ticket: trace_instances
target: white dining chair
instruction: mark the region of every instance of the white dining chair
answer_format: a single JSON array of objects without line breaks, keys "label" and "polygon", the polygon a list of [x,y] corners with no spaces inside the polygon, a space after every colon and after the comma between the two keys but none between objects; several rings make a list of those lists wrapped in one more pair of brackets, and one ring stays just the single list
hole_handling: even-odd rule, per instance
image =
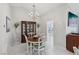
[{"label": "white dining chair", "polygon": [[31,44],[29,40],[28,42],[28,39],[26,35],[24,33],[25,40],[26,38],[27,50],[30,55],[33,53],[33,49],[32,42]]},{"label": "white dining chair", "polygon": [[79,49],[78,48],[74,46],[73,49],[75,55],[79,55]]},{"label": "white dining chair", "polygon": [[[46,43],[45,43],[46,39],[45,36],[43,36],[38,39],[38,44],[33,44],[36,45],[34,46],[34,51],[37,51],[37,54],[40,55],[44,53],[45,54],[45,46],[46,46]],[[40,41],[41,40],[41,41]],[[35,47],[36,46],[36,47]]]},{"label": "white dining chair", "polygon": [[24,33],[25,41],[26,39],[27,50],[29,53],[29,47],[27,46],[29,46],[27,37]]}]

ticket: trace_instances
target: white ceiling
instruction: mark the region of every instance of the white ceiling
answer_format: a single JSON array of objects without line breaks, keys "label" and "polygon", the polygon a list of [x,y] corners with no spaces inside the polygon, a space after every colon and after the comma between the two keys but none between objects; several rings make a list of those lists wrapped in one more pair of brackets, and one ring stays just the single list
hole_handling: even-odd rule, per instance
[{"label": "white ceiling", "polygon": [[72,9],[77,13],[79,13],[79,3],[72,3],[68,4],[70,6],[68,7]]},{"label": "white ceiling", "polygon": [[[37,11],[38,11],[40,15],[41,15],[51,10],[52,9],[54,9],[63,4],[59,3],[35,3]],[[32,7],[33,3],[11,3],[10,6],[21,7],[26,8],[28,11],[32,9]]]}]

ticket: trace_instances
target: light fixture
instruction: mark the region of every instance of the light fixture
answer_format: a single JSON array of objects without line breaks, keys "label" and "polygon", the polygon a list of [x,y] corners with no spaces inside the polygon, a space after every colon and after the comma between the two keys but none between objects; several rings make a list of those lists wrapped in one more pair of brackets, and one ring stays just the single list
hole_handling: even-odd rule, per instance
[{"label": "light fixture", "polygon": [[30,13],[29,14],[30,19],[34,21],[35,21],[39,18],[39,14],[37,10],[36,9],[36,5],[34,3],[32,6],[32,9]]}]

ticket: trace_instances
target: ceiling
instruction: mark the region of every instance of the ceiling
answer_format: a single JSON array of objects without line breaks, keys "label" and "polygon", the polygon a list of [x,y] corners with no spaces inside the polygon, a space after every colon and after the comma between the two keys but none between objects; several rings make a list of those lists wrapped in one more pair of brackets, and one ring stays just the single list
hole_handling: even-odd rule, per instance
[{"label": "ceiling", "polygon": [[[35,3],[37,11],[38,11],[40,15],[41,15],[51,10],[52,9],[54,9],[63,4],[59,3]],[[26,8],[29,12],[32,8],[33,3],[11,3],[10,6],[21,7]]]},{"label": "ceiling", "polygon": [[69,3],[68,6],[69,4],[69,8],[73,9],[73,11],[76,11],[74,12],[79,13],[79,3]]}]

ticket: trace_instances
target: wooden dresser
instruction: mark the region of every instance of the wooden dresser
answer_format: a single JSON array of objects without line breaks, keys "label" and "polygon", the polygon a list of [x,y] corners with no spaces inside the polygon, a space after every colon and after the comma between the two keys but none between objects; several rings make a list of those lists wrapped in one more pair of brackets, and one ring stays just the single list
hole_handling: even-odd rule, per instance
[{"label": "wooden dresser", "polygon": [[79,45],[79,34],[68,34],[66,37],[66,49],[70,51],[71,52],[75,52],[73,50],[73,46],[74,46],[78,47]]}]

